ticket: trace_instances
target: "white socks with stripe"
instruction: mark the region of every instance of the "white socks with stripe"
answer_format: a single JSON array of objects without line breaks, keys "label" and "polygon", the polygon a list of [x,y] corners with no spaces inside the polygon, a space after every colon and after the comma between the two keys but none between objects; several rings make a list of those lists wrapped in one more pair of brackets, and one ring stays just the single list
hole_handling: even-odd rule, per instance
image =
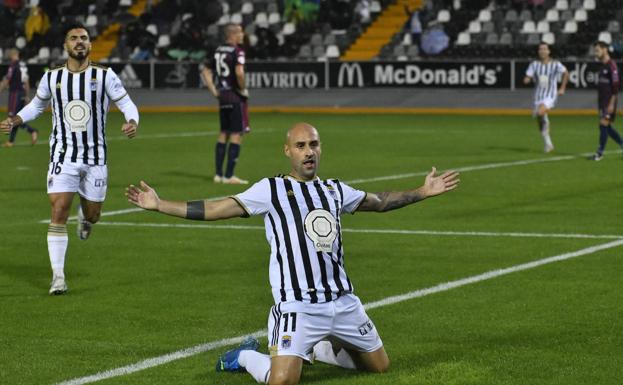
[{"label": "white socks with stripe", "polygon": [[546,115],[539,117],[539,123],[540,131],[544,141],[544,144],[549,147],[553,146],[550,136],[549,131],[549,126],[550,124],[547,113]]},{"label": "white socks with stripe", "polygon": [[350,355],[344,349],[340,349],[337,354],[334,353],[332,344],[328,341],[320,341],[315,345],[313,349],[315,360],[329,364],[349,369],[356,369],[356,366]]},{"label": "white socks with stripe", "polygon": [[64,277],[64,268],[65,256],[68,244],[68,238],[66,224],[58,224],[50,223],[48,228],[47,241],[50,261],[54,276]]},{"label": "white socks with stripe", "polygon": [[270,356],[251,350],[244,350],[239,353],[238,361],[239,365],[245,368],[250,375],[259,383],[267,384],[270,376],[271,364],[271,360]]}]

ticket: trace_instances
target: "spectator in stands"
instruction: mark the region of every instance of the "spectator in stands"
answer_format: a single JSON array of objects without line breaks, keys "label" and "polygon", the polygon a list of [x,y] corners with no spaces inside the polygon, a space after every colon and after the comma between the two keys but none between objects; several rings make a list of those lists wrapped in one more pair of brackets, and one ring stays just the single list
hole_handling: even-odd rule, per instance
[{"label": "spectator in stands", "polygon": [[25,24],[25,35],[27,40],[31,46],[38,47],[40,46],[43,40],[43,36],[47,33],[50,28],[50,21],[48,16],[39,6],[31,7],[30,12]]},{"label": "spectator in stands", "polygon": [[408,3],[405,3],[404,6],[405,12],[408,16],[408,20],[405,26],[405,31],[411,35],[412,39],[412,43],[419,46],[421,38],[422,30],[422,24],[420,20],[420,12],[416,9],[411,9]]},{"label": "spectator in stands", "polygon": [[269,28],[257,27],[255,31],[255,34],[258,40],[254,48],[253,53],[254,58],[261,59],[268,59],[277,56],[279,48],[278,40],[274,33]]},{"label": "spectator in stands", "polygon": [[358,17],[358,21],[363,24],[367,24],[371,21],[370,2],[369,0],[360,0],[355,7],[355,13]]}]

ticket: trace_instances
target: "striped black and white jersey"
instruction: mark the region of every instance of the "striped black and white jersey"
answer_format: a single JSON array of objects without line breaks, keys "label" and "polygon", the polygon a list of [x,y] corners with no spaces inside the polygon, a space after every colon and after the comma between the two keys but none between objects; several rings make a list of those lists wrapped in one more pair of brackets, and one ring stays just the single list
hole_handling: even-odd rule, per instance
[{"label": "striped black and white jersey", "polygon": [[271,249],[269,276],[275,303],[291,301],[300,301],[310,303],[320,303],[334,300],[342,295],[353,291],[353,286],[346,273],[344,266],[344,252],[342,242],[340,215],[344,213],[354,213],[365,197],[365,192],[353,188],[337,180],[315,180],[307,182],[301,182],[289,177],[278,176],[271,178],[264,178],[242,193],[232,197],[242,206],[248,215],[264,215],[266,237]]},{"label": "striped black and white jersey", "polygon": [[531,62],[526,71],[526,76],[532,78],[535,84],[535,91],[534,98],[535,102],[551,99],[556,100],[558,93],[558,83],[566,71],[566,67],[558,61],[553,60],[547,63],[543,63],[540,61],[535,61]]},{"label": "striped black and white jersey", "polygon": [[51,101],[52,119],[53,125],[50,137],[50,161],[59,163],[70,162],[93,165],[106,165],[107,154],[106,137],[106,118],[110,102],[117,102],[126,96],[127,92],[118,77],[112,69],[92,63],[82,72],[71,72],[66,65],[49,70],[43,76],[38,86],[36,97],[47,102]]}]

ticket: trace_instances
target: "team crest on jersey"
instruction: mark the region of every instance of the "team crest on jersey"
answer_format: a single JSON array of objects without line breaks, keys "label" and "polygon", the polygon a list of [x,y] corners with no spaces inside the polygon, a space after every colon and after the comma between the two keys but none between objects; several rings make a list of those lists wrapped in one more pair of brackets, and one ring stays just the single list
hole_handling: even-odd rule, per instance
[{"label": "team crest on jersey", "polygon": [[292,337],[288,335],[284,335],[282,338],[281,345],[282,349],[288,349],[291,347]]},{"label": "team crest on jersey", "polygon": [[59,89],[62,87],[60,82],[56,84],[56,88]]},{"label": "team crest on jersey", "polygon": [[292,190],[288,190],[287,192],[287,196],[293,196],[295,195],[293,191]]},{"label": "team crest on jersey", "polygon": [[335,199],[337,199],[337,194],[335,190],[332,185],[327,185],[327,189],[332,197]]},{"label": "team crest on jersey", "polygon": [[91,79],[90,83],[90,87],[91,91],[96,91],[97,89],[97,79],[93,78],[94,79]]}]

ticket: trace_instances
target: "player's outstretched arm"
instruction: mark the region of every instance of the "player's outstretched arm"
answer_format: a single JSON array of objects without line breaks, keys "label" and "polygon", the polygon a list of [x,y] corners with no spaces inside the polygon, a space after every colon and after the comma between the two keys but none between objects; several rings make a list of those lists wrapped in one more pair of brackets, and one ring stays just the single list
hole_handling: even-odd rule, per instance
[{"label": "player's outstretched arm", "polygon": [[228,198],[220,200],[214,201],[201,200],[184,202],[178,201],[169,201],[160,199],[155,190],[148,185],[142,180],[139,187],[131,185],[126,188],[125,194],[129,202],[144,209],[182,218],[198,220],[213,220],[233,218],[245,215],[243,208],[233,199]]},{"label": "player's outstretched arm", "polygon": [[397,209],[412,204],[430,197],[436,196],[455,189],[459,183],[459,173],[455,171],[448,171],[438,176],[435,176],[436,168],[433,166],[431,172],[426,176],[424,185],[414,190],[398,192],[390,192],[368,193],[359,207],[357,211],[372,211],[383,212]]}]

